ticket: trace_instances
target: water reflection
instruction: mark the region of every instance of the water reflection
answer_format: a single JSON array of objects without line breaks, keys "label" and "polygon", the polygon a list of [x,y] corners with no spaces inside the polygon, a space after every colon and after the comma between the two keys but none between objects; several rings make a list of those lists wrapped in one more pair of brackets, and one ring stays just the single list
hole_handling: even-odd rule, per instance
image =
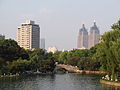
[{"label": "water reflection", "polygon": [[0,90],[120,90],[120,88],[119,87],[115,87],[101,84],[99,83],[99,79],[102,77],[98,75],[88,75],[72,74],[57,74],[55,75],[45,75],[29,76],[25,76],[10,78],[0,78]]},{"label": "water reflection", "polygon": [[107,85],[102,84],[101,87],[102,85],[103,90],[120,90],[120,87],[118,87]]}]

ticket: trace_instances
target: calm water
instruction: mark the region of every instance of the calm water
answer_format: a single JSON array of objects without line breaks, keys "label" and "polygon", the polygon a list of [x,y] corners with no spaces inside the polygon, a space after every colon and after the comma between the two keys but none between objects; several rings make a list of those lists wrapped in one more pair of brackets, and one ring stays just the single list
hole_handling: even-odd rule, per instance
[{"label": "calm water", "polygon": [[54,75],[47,75],[31,76],[25,76],[14,78],[1,78],[0,81],[0,90],[120,90],[120,88],[116,87],[117,88],[113,87],[104,85],[101,85],[99,82],[99,78],[100,80],[101,76],[95,75],[88,75],[72,74],[58,74]]}]

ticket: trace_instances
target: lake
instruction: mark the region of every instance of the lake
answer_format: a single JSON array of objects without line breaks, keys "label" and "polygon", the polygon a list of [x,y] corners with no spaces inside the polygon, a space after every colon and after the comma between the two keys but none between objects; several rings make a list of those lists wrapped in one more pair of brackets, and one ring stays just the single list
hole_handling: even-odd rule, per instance
[{"label": "lake", "polygon": [[71,74],[63,74],[47,75],[43,75],[27,76],[23,76],[11,78],[0,78],[0,90],[120,90],[120,88],[118,87],[114,87],[106,85],[101,84],[100,85],[99,80],[101,77],[100,75],[84,75],[73,73],[69,73]]}]

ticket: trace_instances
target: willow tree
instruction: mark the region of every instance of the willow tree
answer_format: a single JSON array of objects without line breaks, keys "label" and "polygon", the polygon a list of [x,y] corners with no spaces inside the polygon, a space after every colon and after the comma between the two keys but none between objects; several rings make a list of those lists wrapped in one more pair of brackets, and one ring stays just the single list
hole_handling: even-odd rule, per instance
[{"label": "willow tree", "polygon": [[117,76],[117,73],[120,67],[120,53],[119,55],[120,51],[120,21],[116,22],[118,23],[113,24],[112,29],[111,31],[107,32],[103,35],[102,34],[101,41],[100,45],[95,55],[96,59],[100,60],[102,68],[103,69],[108,72],[111,77],[111,80],[115,81]]}]

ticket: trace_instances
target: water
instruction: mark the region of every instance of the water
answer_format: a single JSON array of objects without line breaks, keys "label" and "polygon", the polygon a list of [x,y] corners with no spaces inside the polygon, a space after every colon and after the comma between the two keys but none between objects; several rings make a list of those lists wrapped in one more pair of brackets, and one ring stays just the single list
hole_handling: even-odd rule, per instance
[{"label": "water", "polygon": [[102,77],[98,75],[89,75],[73,74],[57,74],[55,75],[46,75],[30,76],[26,76],[10,78],[0,78],[0,90],[120,90],[120,88],[118,87],[114,87],[106,85],[103,85],[99,83],[99,79]]}]

